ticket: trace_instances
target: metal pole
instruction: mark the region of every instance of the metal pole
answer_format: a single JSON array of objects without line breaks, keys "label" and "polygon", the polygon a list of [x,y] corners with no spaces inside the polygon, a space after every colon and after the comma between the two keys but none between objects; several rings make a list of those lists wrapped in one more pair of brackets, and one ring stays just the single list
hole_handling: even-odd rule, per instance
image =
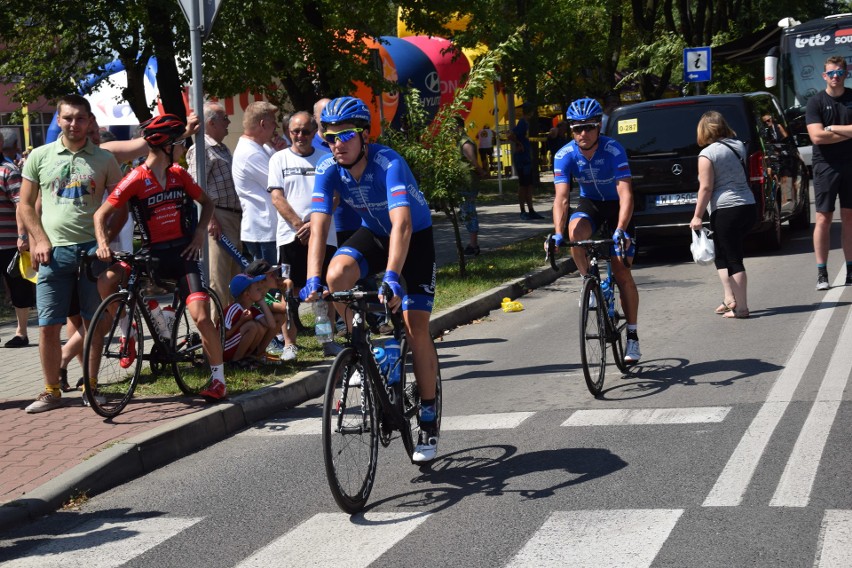
[{"label": "metal pole", "polygon": [[[199,128],[196,138],[196,181],[206,193],[206,156],[205,129],[203,107],[202,52],[201,19],[201,3],[205,0],[198,0],[191,3],[189,27],[191,44],[191,67],[193,82],[191,93],[192,97],[192,106],[199,119]],[[204,282],[209,283],[209,258],[208,239],[204,239],[204,246],[202,268],[204,275]]]},{"label": "metal pole", "polygon": [[498,194],[502,196],[502,170],[501,147],[499,135],[499,105],[497,91],[497,85],[493,83],[494,101],[494,105],[495,126],[494,147],[496,150],[496,156],[498,179]]}]

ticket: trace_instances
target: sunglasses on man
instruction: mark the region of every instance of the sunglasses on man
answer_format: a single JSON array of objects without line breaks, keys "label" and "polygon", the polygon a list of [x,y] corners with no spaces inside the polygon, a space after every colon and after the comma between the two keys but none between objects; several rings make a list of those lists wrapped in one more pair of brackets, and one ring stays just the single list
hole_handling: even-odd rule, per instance
[{"label": "sunglasses on man", "polygon": [[309,136],[313,135],[314,131],[309,129],[303,129],[290,129],[289,131],[291,135],[298,135]]},{"label": "sunglasses on man", "polygon": [[363,128],[352,128],[339,131],[326,131],[323,137],[326,142],[331,145],[338,141],[345,143],[354,138],[356,135],[364,130]]},{"label": "sunglasses on man", "polygon": [[830,79],[834,79],[832,78],[838,77],[843,78],[846,74],[846,70],[840,69],[835,69],[837,70],[825,71],[824,74]]},{"label": "sunglasses on man", "polygon": [[571,129],[574,134],[578,134],[591,131],[597,128],[600,125],[597,123],[588,123],[586,124],[571,125]]}]

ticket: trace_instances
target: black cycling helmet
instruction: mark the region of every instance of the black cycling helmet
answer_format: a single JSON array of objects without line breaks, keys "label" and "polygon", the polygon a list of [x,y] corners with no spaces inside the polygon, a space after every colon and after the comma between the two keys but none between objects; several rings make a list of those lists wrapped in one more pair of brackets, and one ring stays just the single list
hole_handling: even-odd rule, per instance
[{"label": "black cycling helmet", "polygon": [[321,114],[321,123],[324,129],[330,126],[342,123],[351,123],[358,127],[366,128],[370,126],[371,116],[369,109],[365,103],[360,99],[354,97],[346,96],[336,98],[329,102],[323,110]]},{"label": "black cycling helmet", "polygon": [[164,114],[155,117],[141,124],[143,138],[153,147],[158,147],[172,144],[184,134],[186,129],[185,122],[175,115],[171,114]]},{"label": "black cycling helmet", "polygon": [[600,105],[595,99],[589,98],[582,98],[571,103],[566,113],[566,117],[571,123],[588,122],[600,122],[603,114],[603,111]]}]

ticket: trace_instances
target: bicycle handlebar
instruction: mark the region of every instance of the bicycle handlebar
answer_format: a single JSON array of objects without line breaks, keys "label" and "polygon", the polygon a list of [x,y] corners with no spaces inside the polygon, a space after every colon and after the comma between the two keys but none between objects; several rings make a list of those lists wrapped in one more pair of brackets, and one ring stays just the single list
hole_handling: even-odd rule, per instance
[{"label": "bicycle handlebar", "polygon": [[388,306],[388,301],[392,299],[394,295],[390,287],[387,283],[382,283],[380,291],[372,291],[362,290],[358,288],[335,292],[331,292],[320,300],[344,303],[351,303],[359,301],[372,302],[378,302],[380,294],[385,298],[384,307],[386,317],[393,323],[394,331],[394,336],[399,339],[403,329],[402,320],[402,316],[401,311],[391,312]]}]

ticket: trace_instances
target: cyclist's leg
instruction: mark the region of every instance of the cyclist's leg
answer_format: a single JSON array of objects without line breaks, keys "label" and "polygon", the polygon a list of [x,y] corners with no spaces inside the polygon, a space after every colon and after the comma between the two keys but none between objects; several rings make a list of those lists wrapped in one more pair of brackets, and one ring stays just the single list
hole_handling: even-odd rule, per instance
[{"label": "cyclist's leg", "polygon": [[630,325],[636,325],[638,317],[639,296],[637,287],[633,278],[631,270],[625,266],[620,258],[612,258],[612,264],[613,276],[618,284],[620,292],[621,301],[626,321]]},{"label": "cyclist's leg", "polygon": [[[569,238],[572,241],[577,241],[589,239],[595,231],[598,224],[597,218],[598,214],[597,208],[592,201],[582,197],[578,202],[577,209],[570,215],[568,228]],[[588,274],[588,261],[585,249],[582,247],[572,247],[572,256],[580,274],[584,276]]]},{"label": "cyclist's leg", "polygon": [[420,395],[422,399],[430,400],[435,399],[437,371],[438,367],[437,354],[429,329],[429,323],[431,312],[419,310],[409,309],[404,312],[404,316],[406,328],[406,335],[413,358],[413,370]]},{"label": "cyclist's leg", "polygon": [[[326,277],[329,289],[333,292],[351,289],[358,281],[385,269],[387,260],[386,250],[369,229],[362,227],[357,230],[346,242],[345,246],[338,248],[329,262]],[[345,319],[345,304],[336,304],[335,307],[338,313]],[[351,322],[347,321],[347,327],[351,327]],[[328,255],[328,246],[326,252],[326,258]]]},{"label": "cyclist's leg", "polygon": [[[211,367],[223,365],[223,348],[219,333],[212,319],[210,305],[210,298],[203,283],[201,276],[201,267],[198,261],[186,260],[179,256],[179,248],[172,248],[168,252],[160,253],[160,267],[163,277],[175,276],[179,292],[184,300],[187,310],[195,323],[201,337],[203,350]],[[167,266],[173,269],[177,272],[169,274],[168,270],[162,270]]]}]

